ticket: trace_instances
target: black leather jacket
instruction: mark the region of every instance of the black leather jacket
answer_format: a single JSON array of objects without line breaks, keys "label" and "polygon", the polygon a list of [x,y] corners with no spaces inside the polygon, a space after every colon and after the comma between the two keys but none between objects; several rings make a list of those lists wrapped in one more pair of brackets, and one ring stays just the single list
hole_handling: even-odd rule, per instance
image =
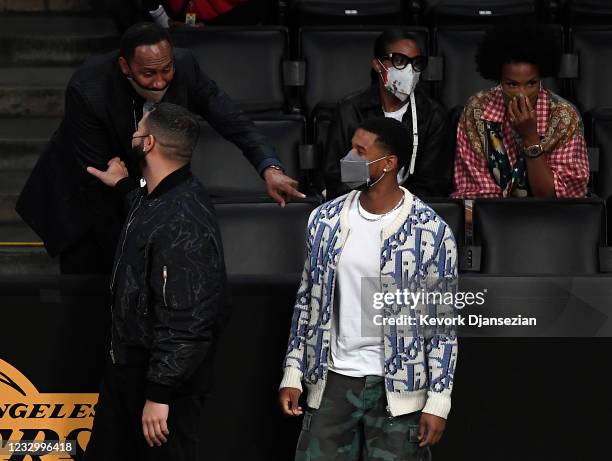
[{"label": "black leather jacket", "polygon": [[[419,140],[414,174],[403,184],[411,192],[419,197],[447,197],[451,191],[454,154],[452,144],[455,134],[450,131],[447,114],[441,105],[426,95],[418,84],[415,91]],[[378,84],[374,84],[364,90],[348,96],[338,104],[329,129],[325,151],[324,170],[328,201],[349,191],[348,187],[341,182],[340,173],[340,159],[347,154],[351,147],[351,139],[359,124],[367,119],[384,116],[379,95]],[[410,107],[404,115],[402,121],[412,133],[412,120]]]},{"label": "black leather jacket", "polygon": [[[213,207],[203,186],[191,173],[188,165],[170,174],[148,195],[145,187],[128,193],[131,208],[120,236],[111,279],[112,305],[111,357],[114,364],[146,367],[146,398],[155,402],[168,403],[176,396],[199,392],[206,383],[203,377],[211,371],[209,362],[213,343],[226,312],[226,278],[221,239]],[[127,177],[116,186],[120,189],[128,189],[131,181]]]}]

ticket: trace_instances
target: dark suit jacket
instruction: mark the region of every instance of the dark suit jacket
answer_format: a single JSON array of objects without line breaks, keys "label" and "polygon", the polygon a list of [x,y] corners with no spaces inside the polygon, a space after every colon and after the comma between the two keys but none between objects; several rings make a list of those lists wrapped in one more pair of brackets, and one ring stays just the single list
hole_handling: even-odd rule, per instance
[{"label": "dark suit jacket", "polygon": [[[102,184],[84,170],[88,166],[105,169],[109,159],[118,155],[128,165],[131,175],[138,177],[137,162],[131,150],[131,138],[142,115],[143,100],[133,90],[118,66],[118,51],[88,59],[75,73],[67,86],[64,118],[39,159],[18,199],[16,210],[24,220],[41,236],[50,255],[58,254],[89,232],[94,232],[103,248],[113,251],[124,218],[121,199],[116,192]],[[178,104],[203,117],[224,137],[238,146],[259,172],[271,164],[280,164],[273,149],[268,145],[265,138],[248,118],[216,84],[201,71],[193,54],[185,49],[175,48],[175,75],[162,101]]]},{"label": "dark suit jacket", "polygon": [[[455,137],[450,131],[446,111],[441,105],[429,97],[417,86],[415,90],[415,96],[419,142],[414,174],[404,184],[411,192],[419,197],[448,196],[452,185],[452,173],[454,154],[450,141]],[[351,139],[359,124],[369,118],[385,116],[382,108],[377,83],[364,90],[346,97],[338,104],[329,129],[325,152],[324,173],[328,199],[334,198],[345,193],[349,190],[340,180],[340,159],[347,154],[351,147]],[[410,107],[403,116],[402,122],[412,131],[412,119]]]}]

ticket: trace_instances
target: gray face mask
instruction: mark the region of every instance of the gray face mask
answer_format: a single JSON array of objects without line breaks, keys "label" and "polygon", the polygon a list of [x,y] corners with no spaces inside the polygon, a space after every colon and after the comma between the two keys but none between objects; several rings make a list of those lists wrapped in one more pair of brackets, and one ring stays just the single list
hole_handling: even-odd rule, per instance
[{"label": "gray face mask", "polygon": [[383,173],[379,178],[374,181],[371,180],[369,172],[369,165],[385,158],[389,156],[387,155],[380,158],[369,162],[361,158],[354,150],[350,150],[348,154],[340,160],[341,180],[342,182],[352,189],[361,190],[372,187],[376,184],[385,176],[386,172]]}]

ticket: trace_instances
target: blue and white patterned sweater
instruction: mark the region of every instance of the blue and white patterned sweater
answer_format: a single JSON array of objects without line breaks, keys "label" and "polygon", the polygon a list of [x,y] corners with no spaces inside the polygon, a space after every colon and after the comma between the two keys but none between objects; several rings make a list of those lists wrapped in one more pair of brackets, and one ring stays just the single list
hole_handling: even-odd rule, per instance
[{"label": "blue and white patterned sweater", "polygon": [[[354,191],[320,206],[311,213],[307,228],[307,255],[296,299],[284,369],[284,376],[280,386],[302,389],[302,380],[308,390],[307,404],[312,408],[319,408],[327,378],[332,323],[337,262],[349,232],[348,215],[351,204],[358,194]],[[429,290],[436,287],[448,292],[456,290],[457,274],[457,253],[455,240],[449,227],[430,207],[402,187],[406,198],[396,219],[382,232],[381,261],[381,292]],[[384,330],[385,381],[389,412],[394,416],[410,413],[418,410],[446,418],[450,410],[452,387],[458,349],[457,339],[454,331],[427,335],[426,331],[409,326],[390,326]],[[392,315],[415,315],[407,305],[396,305]],[[428,304],[421,307],[429,314],[449,308]]]}]

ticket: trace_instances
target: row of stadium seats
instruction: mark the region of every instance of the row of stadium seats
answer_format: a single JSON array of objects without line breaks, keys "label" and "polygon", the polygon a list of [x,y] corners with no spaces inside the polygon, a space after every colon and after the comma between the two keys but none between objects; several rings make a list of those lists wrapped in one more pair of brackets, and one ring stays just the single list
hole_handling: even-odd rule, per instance
[{"label": "row of stadium seats", "polygon": [[[254,123],[267,137],[274,147],[288,175],[299,180],[303,191],[309,196],[320,196],[322,189],[320,179],[322,172],[322,161],[327,132],[330,122],[328,117],[316,117],[310,129],[303,115],[280,115],[255,118]],[[210,125],[202,123],[200,138],[192,163],[193,172],[199,176],[213,197],[234,198],[246,196],[259,197],[266,196],[265,186],[256,172],[237,147],[220,136]],[[612,195],[612,107],[598,109],[589,114],[586,133],[589,144],[590,165],[592,173],[591,191],[594,195],[606,199]],[[456,121],[458,110],[450,116]]]},{"label": "row of stadium seats", "polygon": [[[473,209],[475,246],[464,246],[464,207],[461,200],[443,199],[427,200],[428,205],[442,217],[453,231],[458,244],[459,271],[499,275],[544,275],[567,276],[593,275],[612,271],[610,248],[606,247],[606,215],[605,204],[600,198],[551,200],[547,199],[490,199],[476,200]],[[315,201],[291,203],[283,210],[274,203],[264,200],[247,203],[232,203],[217,200],[215,205],[224,242],[233,242],[225,245],[227,271],[230,277],[258,276],[295,279],[301,271],[304,259],[304,233],[309,214],[318,205]],[[423,210],[416,210],[416,215],[427,212]]]},{"label": "row of stadium seats", "polygon": [[583,24],[612,22],[612,4],[607,0],[278,0],[281,22],[289,24],[353,24],[360,23],[413,24],[434,25],[456,23],[478,23],[514,20],[539,21],[545,23]]},{"label": "row of stadium seats", "polygon": [[[173,39],[176,45],[192,49],[205,72],[218,82],[246,110],[252,112],[299,112],[312,116],[318,107],[329,108],[346,95],[367,87],[371,81],[370,70],[374,41],[386,26],[348,27],[304,27],[299,30],[296,51],[291,51],[287,29],[280,26],[251,28],[234,27],[195,29],[181,28],[173,32]],[[583,113],[599,106],[612,105],[612,86],[608,85],[612,77],[612,26],[578,26],[566,29],[558,25],[543,25],[555,39],[563,56],[559,78],[544,81],[552,90],[575,102]],[[474,57],[479,42],[487,27],[470,25],[437,27],[431,33],[427,28],[419,26],[402,26],[415,35],[424,54],[430,56],[429,65],[421,78],[434,97],[449,108],[464,104],[468,97],[479,90],[491,87],[493,82],[483,80],[477,73]]]}]

